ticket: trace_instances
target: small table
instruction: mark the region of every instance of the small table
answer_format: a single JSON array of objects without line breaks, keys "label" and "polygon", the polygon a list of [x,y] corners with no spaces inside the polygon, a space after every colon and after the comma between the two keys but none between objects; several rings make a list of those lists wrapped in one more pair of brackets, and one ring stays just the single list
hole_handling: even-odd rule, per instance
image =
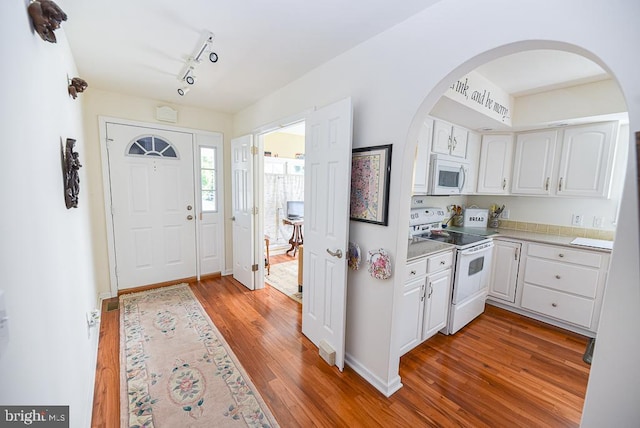
[{"label": "small table", "polygon": [[290,219],[286,218],[282,220],[284,225],[292,225],[293,227],[292,235],[289,241],[291,248],[286,251],[287,256],[293,250],[293,257],[295,257],[297,250],[298,246],[303,244],[303,237],[302,233],[303,219]]}]

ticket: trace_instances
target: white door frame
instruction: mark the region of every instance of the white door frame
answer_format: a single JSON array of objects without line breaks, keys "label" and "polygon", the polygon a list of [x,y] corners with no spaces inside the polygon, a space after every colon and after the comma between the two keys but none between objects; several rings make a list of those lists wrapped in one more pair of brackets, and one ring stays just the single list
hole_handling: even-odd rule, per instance
[{"label": "white door frame", "polygon": [[291,125],[305,121],[306,116],[316,109],[310,109],[302,112],[262,126],[253,130],[254,143],[258,148],[258,155],[255,160],[254,169],[254,201],[255,205],[258,209],[258,214],[255,220],[254,251],[254,263],[258,260],[258,270],[255,277],[255,289],[260,289],[265,287],[264,282],[265,271],[264,260],[265,256],[264,233],[264,141],[265,135]]},{"label": "white door frame", "polygon": [[[194,134],[193,157],[194,183],[200,183],[199,152],[198,135],[205,135],[216,136],[222,133],[153,123],[136,121],[106,116],[99,116],[99,134],[105,216],[105,225],[107,233],[107,247],[108,253],[111,297],[116,297],[118,293],[118,284],[116,272],[116,265],[115,246],[111,198],[111,194],[107,145],[107,123],[110,123]],[[224,192],[223,152],[224,143],[222,144],[220,156],[220,170],[217,176],[221,179],[218,186],[219,194],[219,210],[224,216]],[[196,215],[195,231],[196,235],[195,239],[196,245],[195,251],[196,257],[196,276],[200,280],[200,241],[201,237],[200,216]],[[220,232],[221,272],[225,266],[224,240],[224,220]],[[199,187],[195,185],[194,191],[199,195]],[[195,206],[200,206],[198,198]],[[211,146],[206,143],[202,146]]]}]

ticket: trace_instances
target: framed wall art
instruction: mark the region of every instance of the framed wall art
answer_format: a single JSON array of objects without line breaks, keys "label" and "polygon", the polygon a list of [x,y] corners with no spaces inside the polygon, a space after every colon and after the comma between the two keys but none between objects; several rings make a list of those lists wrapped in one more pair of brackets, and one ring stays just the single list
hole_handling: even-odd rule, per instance
[{"label": "framed wall art", "polygon": [[352,149],[352,166],[350,212],[351,220],[359,221],[387,226],[388,222],[389,187],[390,182],[392,145],[381,145],[372,147]]}]

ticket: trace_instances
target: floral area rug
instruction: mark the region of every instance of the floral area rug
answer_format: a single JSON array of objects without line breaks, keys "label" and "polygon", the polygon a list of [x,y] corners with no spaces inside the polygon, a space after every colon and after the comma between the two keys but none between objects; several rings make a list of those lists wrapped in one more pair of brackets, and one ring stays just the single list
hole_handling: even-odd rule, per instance
[{"label": "floral area rug", "polygon": [[266,275],[266,269],[265,272],[265,282],[299,303],[302,303],[302,293],[298,292],[298,260],[295,260],[271,265],[270,270],[270,274]]},{"label": "floral area rug", "polygon": [[187,284],[173,286],[120,296],[121,360],[121,423],[123,427],[276,427],[278,424],[223,337],[209,318]]}]

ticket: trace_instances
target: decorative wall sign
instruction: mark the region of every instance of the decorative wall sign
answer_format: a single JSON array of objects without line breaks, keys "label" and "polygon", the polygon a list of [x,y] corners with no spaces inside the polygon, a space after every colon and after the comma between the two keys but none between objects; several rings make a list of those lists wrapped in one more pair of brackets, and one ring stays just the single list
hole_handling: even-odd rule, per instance
[{"label": "decorative wall sign", "polygon": [[69,81],[68,90],[69,95],[74,99],[76,99],[78,94],[83,92],[88,87],[88,83],[84,80],[78,77],[74,77]]},{"label": "decorative wall sign", "polygon": [[388,226],[388,220],[389,182],[390,184],[392,144],[372,147],[353,149],[352,156],[351,196],[350,205],[350,218],[353,220]]},{"label": "decorative wall sign", "polygon": [[513,113],[513,98],[512,96],[477,72],[472,71],[451,85],[443,95],[479,112],[488,117],[510,126]]},{"label": "decorative wall sign", "polygon": [[62,155],[63,174],[65,203],[68,209],[78,207],[79,183],[80,182],[79,178],[78,169],[82,166],[79,161],[79,154],[73,150],[76,140],[69,138],[66,141],[66,146]]},{"label": "decorative wall sign", "polygon": [[34,0],[28,7],[28,12],[35,30],[43,40],[53,43],[57,42],[54,31],[60,27],[60,23],[67,20],[67,16],[57,4],[50,0]]}]

